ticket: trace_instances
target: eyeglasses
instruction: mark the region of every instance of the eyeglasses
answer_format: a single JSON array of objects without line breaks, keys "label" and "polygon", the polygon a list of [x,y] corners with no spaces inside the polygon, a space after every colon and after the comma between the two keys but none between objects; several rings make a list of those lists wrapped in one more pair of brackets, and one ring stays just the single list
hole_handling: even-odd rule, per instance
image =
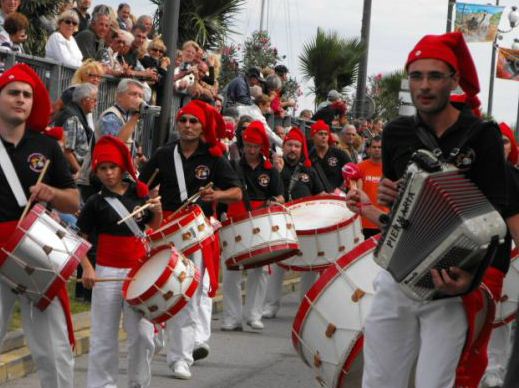
[{"label": "eyeglasses", "polygon": [[454,76],[455,72],[452,72],[447,74],[440,72],[433,71],[428,73],[414,72],[409,73],[408,78],[409,82],[413,82],[416,83],[421,82],[425,79],[432,84],[437,84],[441,82]]},{"label": "eyeglasses", "polygon": [[102,75],[93,73],[87,73],[88,78],[89,77],[96,78],[102,78]]},{"label": "eyeglasses", "polygon": [[200,121],[194,117],[188,118],[184,116],[182,116],[178,121],[181,123],[185,123],[189,121],[190,124],[198,124]]},{"label": "eyeglasses", "polygon": [[64,23],[68,25],[72,25],[77,26],[78,24],[79,23],[75,21],[70,19],[65,19],[67,20],[63,20]]},{"label": "eyeglasses", "polygon": [[156,48],[153,47],[148,50],[156,52],[163,54],[165,54],[165,50],[164,52],[163,50]]}]

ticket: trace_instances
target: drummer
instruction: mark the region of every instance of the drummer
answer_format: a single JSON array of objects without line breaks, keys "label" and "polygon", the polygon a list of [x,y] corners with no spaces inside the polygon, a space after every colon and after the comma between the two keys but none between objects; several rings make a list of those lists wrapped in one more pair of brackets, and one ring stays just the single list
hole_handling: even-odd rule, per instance
[{"label": "drummer", "polygon": [[317,120],[311,127],[310,135],[314,145],[310,152],[310,159],[315,170],[326,192],[341,194],[340,188],[343,182],[341,168],[347,163],[351,162],[349,156],[343,151],[338,148],[330,146],[333,142],[329,125],[322,120]]},{"label": "drummer", "polygon": [[[242,134],[244,148],[242,157],[238,162],[233,162],[233,166],[241,181],[244,199],[228,206],[227,216],[231,217],[261,207],[284,202],[282,185],[279,172],[273,168],[269,159],[270,153],[270,144],[264,125],[259,121],[252,121]],[[262,330],[264,326],[261,320],[268,279],[267,266],[247,270],[247,287],[244,317],[247,324],[254,330]],[[225,331],[242,331],[241,271],[235,271],[227,270],[224,265],[223,280],[223,322],[221,329]]]},{"label": "drummer", "polygon": [[[322,184],[309,158],[308,154],[306,138],[299,128],[293,127],[287,134],[283,143],[283,156],[275,155],[273,158],[273,165],[280,173],[284,188],[284,198],[288,201],[319,194],[325,194]],[[271,319],[275,317],[280,306],[284,271],[280,266],[274,264],[267,286],[267,294],[263,311],[263,318]],[[317,276],[317,272],[307,271],[302,274],[300,294],[302,298],[314,282]]]},{"label": "drummer", "polygon": [[[225,132],[225,124],[221,115],[210,105],[195,99],[181,108],[176,117],[176,127],[179,133],[179,141],[168,144],[158,149],[143,168],[140,178],[144,181],[148,181],[157,169],[158,173],[151,186],[161,185],[159,189],[165,218],[176,210],[190,197],[210,182],[214,182],[214,187],[202,190],[199,203],[207,217],[211,216],[216,201],[228,204],[242,199],[240,183],[228,160],[223,157],[224,147],[217,139],[217,133]],[[210,333],[211,311],[212,304],[200,303],[201,293],[204,287],[200,286],[188,305],[167,322],[166,332],[168,337],[167,360],[175,378],[191,379],[190,367],[194,361],[194,353],[199,359],[207,356],[209,352],[208,342]],[[204,252],[198,251],[190,257],[200,270],[202,280],[206,268],[210,279],[209,297],[215,296],[218,285],[219,249],[217,244]]]},{"label": "drummer", "polygon": [[[1,158],[0,181],[0,196],[2,205],[0,209],[0,245],[4,245],[13,233],[29,197],[35,202],[44,202],[60,212],[73,213],[79,209],[79,192],[68,169],[66,160],[56,140],[40,134],[46,127],[51,110],[49,95],[38,75],[26,64],[17,64],[0,76],[0,150]],[[27,298],[16,296],[8,285],[0,282],[0,344],[6,334],[14,304],[18,300],[20,304],[24,332],[43,387],[73,387],[73,372],[74,360],[71,346],[74,338],[68,297],[65,287],[61,288],[56,299],[43,311],[33,307]],[[47,160],[51,161],[41,184],[36,182]],[[9,158],[12,163],[6,163]]]},{"label": "drummer", "polygon": [[[143,241],[145,227],[158,228],[162,220],[162,210],[159,198],[149,199],[150,207],[125,221],[119,225],[118,221],[124,218],[147,201],[148,189],[144,183],[137,180],[136,173],[129,150],[123,141],[113,136],[107,135],[98,140],[93,151],[92,169],[102,184],[101,191],[88,198],[76,224],[84,234],[98,233],[97,239],[96,270],[86,257],[82,260],[83,272],[82,280],[85,288],[89,289],[93,287],[91,313],[92,321],[87,379],[87,387],[116,386],[118,374],[118,336],[121,313],[123,313],[123,327],[127,333],[128,343],[128,386],[150,387],[151,379],[151,361],[154,354],[154,325],[122,300],[122,282],[106,282],[95,284],[95,278],[108,278],[125,279],[128,273],[146,254],[146,248]],[[122,179],[127,171],[135,181]]]}]

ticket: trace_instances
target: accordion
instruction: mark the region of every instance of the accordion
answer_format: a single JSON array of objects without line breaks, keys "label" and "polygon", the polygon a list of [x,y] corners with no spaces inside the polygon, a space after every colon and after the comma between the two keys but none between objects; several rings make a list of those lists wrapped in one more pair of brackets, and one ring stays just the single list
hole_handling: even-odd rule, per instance
[{"label": "accordion", "polygon": [[502,240],[506,233],[506,226],[501,217],[474,183],[464,176],[463,172],[450,164],[442,163],[429,151],[419,150],[413,156],[399,187],[399,194],[391,210],[388,222],[384,228],[375,253],[375,261],[390,273],[407,295],[416,300],[428,300],[438,296],[432,280],[431,269],[448,269],[454,265],[474,274],[486,256],[490,243],[497,240]]}]

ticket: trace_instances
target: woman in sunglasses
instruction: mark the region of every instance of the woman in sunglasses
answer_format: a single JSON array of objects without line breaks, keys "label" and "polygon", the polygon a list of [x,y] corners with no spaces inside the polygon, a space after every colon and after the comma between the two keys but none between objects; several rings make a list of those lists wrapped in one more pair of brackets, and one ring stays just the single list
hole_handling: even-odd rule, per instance
[{"label": "woman in sunglasses", "polygon": [[46,58],[52,59],[60,63],[68,66],[77,67],[81,66],[83,56],[73,36],[78,27],[79,21],[77,14],[71,9],[60,14],[58,18],[58,30],[51,35],[48,40],[46,46]]}]

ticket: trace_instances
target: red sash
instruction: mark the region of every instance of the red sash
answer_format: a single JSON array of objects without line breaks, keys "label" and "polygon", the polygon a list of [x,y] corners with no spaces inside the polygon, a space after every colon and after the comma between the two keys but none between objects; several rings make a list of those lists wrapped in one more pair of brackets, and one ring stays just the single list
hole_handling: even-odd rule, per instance
[{"label": "red sash", "polygon": [[[476,317],[483,307],[484,290],[480,288],[463,297],[463,302],[467,317],[468,325],[467,340],[457,368],[455,388],[478,388],[487,366],[488,362],[488,358],[487,349],[492,329],[492,325],[495,315],[495,304],[489,304],[487,313],[484,324],[479,333],[475,333],[475,327]],[[486,271],[483,279],[483,283],[489,290],[494,301],[498,301],[501,295],[504,277],[504,273],[490,266]]]},{"label": "red sash", "polygon": [[[71,314],[70,303],[67,291],[64,285],[58,290],[57,297],[63,309],[66,321],[68,336],[70,345],[74,350],[75,343],[75,339],[72,318]],[[3,246],[9,239],[16,228],[18,221],[11,221],[0,223],[0,245]]]},{"label": "red sash", "polygon": [[[228,217],[233,217],[247,212],[247,210],[244,201],[239,201],[228,205],[227,214]],[[251,200],[250,203],[252,210],[253,210],[257,209],[266,205],[266,201]]]},{"label": "red sash", "polygon": [[99,236],[96,261],[97,264],[110,267],[121,268],[131,268],[139,262],[137,261],[146,255],[146,248],[142,240],[135,236],[117,236],[105,234],[100,234]]}]

